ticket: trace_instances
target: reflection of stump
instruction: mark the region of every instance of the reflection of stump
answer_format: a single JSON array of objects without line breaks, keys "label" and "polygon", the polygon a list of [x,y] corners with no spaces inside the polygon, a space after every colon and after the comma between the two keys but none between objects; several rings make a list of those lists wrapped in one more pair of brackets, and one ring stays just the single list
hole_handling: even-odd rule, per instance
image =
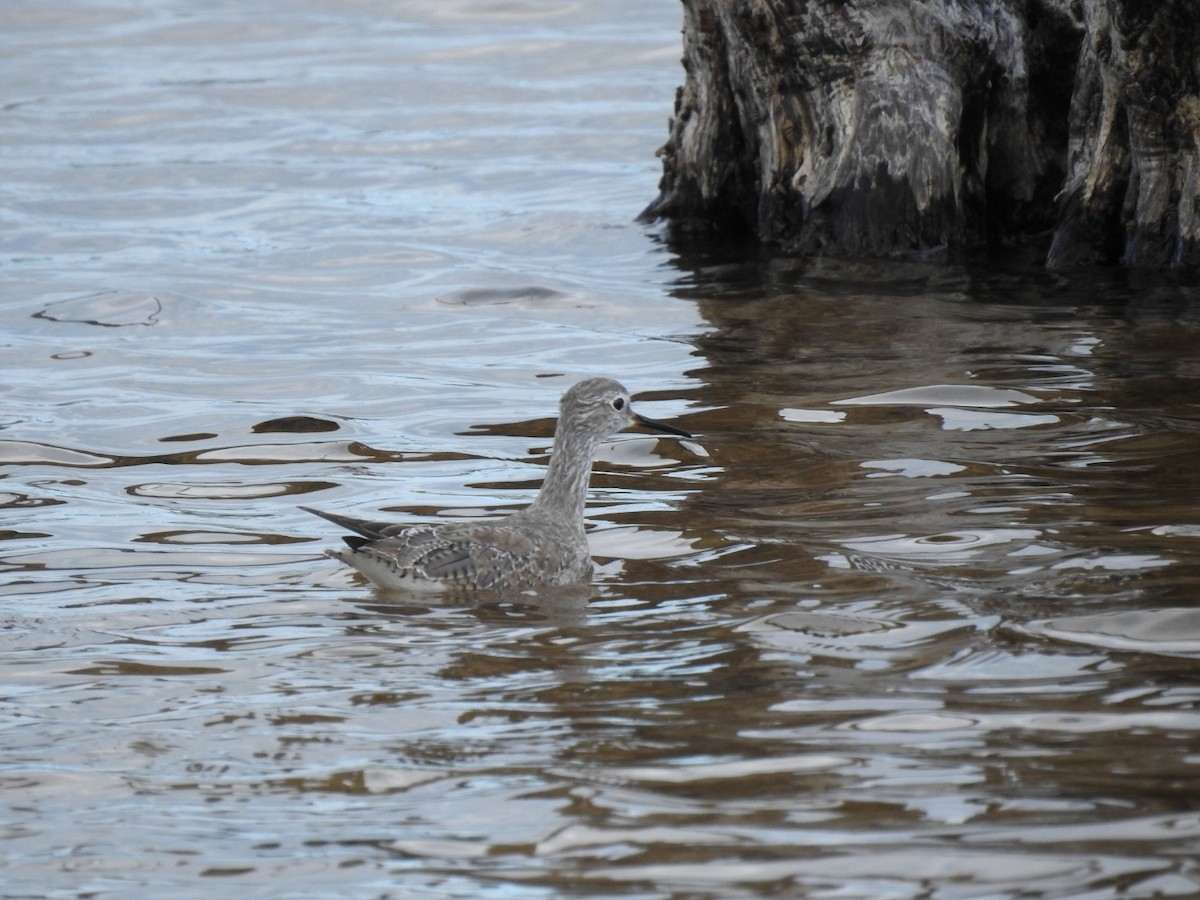
[{"label": "reflection of stump", "polygon": [[678,94],[659,196],[644,214],[683,229],[734,228],[787,252],[879,256],[966,250],[1054,231],[1050,264],[1111,260],[1154,265],[1200,262],[1200,4],[1193,0],[1086,0],[1081,20],[1068,0],[913,0],[684,0],[685,84]]}]

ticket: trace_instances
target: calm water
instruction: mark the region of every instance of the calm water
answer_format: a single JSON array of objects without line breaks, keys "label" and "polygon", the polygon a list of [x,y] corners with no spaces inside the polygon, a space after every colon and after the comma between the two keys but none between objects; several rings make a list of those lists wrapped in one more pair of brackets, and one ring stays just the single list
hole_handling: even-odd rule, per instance
[{"label": "calm water", "polygon": [[[1050,276],[1033,268],[812,265],[674,250],[633,218],[653,196],[679,69],[677,3],[319,0],[287,5],[95,2],[11,3],[0,31],[0,479],[0,897],[868,897],[1194,897],[1200,890],[1200,313],[1191,285],[1107,275]],[[541,478],[558,394],[579,376],[617,375],[639,394],[641,411],[695,430],[696,445],[627,433],[604,447],[588,513],[600,575],[590,598],[536,597],[471,605],[374,595],[321,553],[337,536],[297,504],[411,520],[498,514],[529,499]]]}]

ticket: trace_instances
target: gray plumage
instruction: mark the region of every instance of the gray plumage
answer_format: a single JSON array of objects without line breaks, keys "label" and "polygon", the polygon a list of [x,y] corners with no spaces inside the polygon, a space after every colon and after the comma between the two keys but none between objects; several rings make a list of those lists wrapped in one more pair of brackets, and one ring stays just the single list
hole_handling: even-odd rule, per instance
[{"label": "gray plumage", "polygon": [[634,414],[628,391],[615,380],[592,377],[573,386],[562,396],[549,467],[538,496],[527,508],[497,520],[462,523],[403,525],[354,518],[301,507],[357,534],[343,538],[348,549],[329,550],[327,554],[355,568],[377,586],[385,589],[514,591],[541,585],[577,584],[591,580],[592,564],[582,523],[593,458],[601,440],[634,423],[689,438],[689,432]]}]

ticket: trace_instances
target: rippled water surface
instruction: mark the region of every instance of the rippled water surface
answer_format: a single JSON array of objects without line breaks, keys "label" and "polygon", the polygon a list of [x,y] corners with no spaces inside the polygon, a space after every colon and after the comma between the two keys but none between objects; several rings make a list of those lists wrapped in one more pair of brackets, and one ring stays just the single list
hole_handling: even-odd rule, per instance
[{"label": "rippled water surface", "polygon": [[[0,322],[0,896],[496,897],[1144,897],[1200,894],[1200,315],[1194,284],[1147,277],[1042,273],[1034,266],[815,265],[675,247],[634,218],[653,195],[680,66],[676,3],[458,2],[130,3],[93,1],[11,4],[0,32]],[[587,516],[599,573],[590,594],[451,601],[374,594],[322,553],[338,536],[298,505],[414,521],[500,514],[530,499],[545,465],[558,395],[578,377],[616,375],[638,393],[641,411],[695,431],[696,444],[627,432],[602,448]]]}]

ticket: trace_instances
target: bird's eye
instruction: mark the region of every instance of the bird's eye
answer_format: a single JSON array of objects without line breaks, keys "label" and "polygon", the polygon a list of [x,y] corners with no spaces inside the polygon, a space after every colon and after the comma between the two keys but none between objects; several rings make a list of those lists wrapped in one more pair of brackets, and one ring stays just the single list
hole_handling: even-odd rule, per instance
[{"label": "bird's eye", "polygon": [[612,406],[615,410],[620,411],[624,409],[626,404],[625,398],[620,397],[616,397],[612,402]]}]

